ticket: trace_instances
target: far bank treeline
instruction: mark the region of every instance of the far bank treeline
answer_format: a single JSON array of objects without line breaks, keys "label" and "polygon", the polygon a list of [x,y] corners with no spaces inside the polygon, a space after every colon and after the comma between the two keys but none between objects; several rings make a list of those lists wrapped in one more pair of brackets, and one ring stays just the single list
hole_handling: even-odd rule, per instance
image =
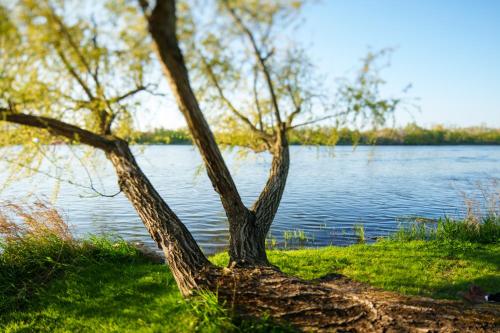
[{"label": "far bank treeline", "polygon": [[[441,126],[435,126],[429,129],[421,127],[415,124],[410,124],[402,128],[388,128],[362,131],[345,128],[323,127],[307,127],[299,129],[294,129],[289,132],[289,142],[293,145],[500,145],[500,129],[484,127],[448,128]],[[172,130],[159,128],[151,131],[133,131],[128,139],[135,144],[154,145],[179,144],[192,145],[191,138],[187,130],[183,129]],[[246,146],[250,140],[257,140],[245,132],[235,132],[231,133],[220,132],[216,133],[217,142],[224,145],[241,146]],[[16,129],[2,133],[7,137],[0,141],[0,145],[11,144],[22,144],[29,140],[40,140],[47,143],[59,143],[41,138],[28,138],[16,134]]]},{"label": "far bank treeline", "polygon": [[[355,144],[364,145],[488,145],[500,145],[500,129],[495,129],[484,127],[454,128],[446,128],[442,126],[436,126],[430,129],[423,128],[414,124],[410,124],[403,128],[387,128],[376,130],[359,131],[346,128],[339,129],[331,127],[320,127],[296,129],[289,132],[289,140],[292,145],[351,145]],[[191,138],[186,130],[156,129],[148,132],[135,132],[132,139],[138,144],[191,144]],[[224,144],[245,146],[249,139],[246,133],[234,133],[228,134],[220,132],[216,134],[218,141]]]}]

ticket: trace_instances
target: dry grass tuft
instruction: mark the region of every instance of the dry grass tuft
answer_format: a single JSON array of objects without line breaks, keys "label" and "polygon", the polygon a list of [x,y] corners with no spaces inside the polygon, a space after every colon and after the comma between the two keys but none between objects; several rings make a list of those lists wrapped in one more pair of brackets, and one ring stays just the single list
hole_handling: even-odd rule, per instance
[{"label": "dry grass tuft", "polygon": [[64,241],[73,241],[73,237],[70,228],[56,208],[46,202],[38,201],[29,206],[18,204],[11,202],[0,203],[0,235],[4,237],[7,241],[21,241],[28,238],[35,239],[41,239],[50,236],[55,236]]},{"label": "dry grass tuft", "polygon": [[466,210],[465,220],[472,223],[478,223],[488,217],[496,217],[500,216],[500,179],[493,178],[486,184],[478,181],[475,185],[478,193],[475,196],[462,192],[463,197]]}]

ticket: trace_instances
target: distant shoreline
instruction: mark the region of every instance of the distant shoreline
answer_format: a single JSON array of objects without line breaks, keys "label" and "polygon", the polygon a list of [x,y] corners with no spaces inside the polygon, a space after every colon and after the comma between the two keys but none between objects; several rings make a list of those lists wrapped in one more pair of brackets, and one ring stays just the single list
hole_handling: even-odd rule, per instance
[{"label": "distant shoreline", "polygon": [[[368,146],[377,145],[381,146],[392,145],[396,146],[447,145],[500,145],[500,129],[483,127],[453,128],[446,128],[442,126],[438,126],[428,129],[411,124],[403,128],[388,128],[362,131],[345,128],[323,127],[296,129],[288,132],[290,145],[341,146],[364,145]],[[165,129],[156,129],[148,132],[135,132],[130,136],[131,142],[141,144],[192,144],[189,132],[184,129],[171,130]],[[231,146],[246,146],[254,144],[257,139],[247,132],[220,132],[215,134],[217,141],[223,144]]]},{"label": "distant shoreline", "polygon": [[[306,127],[292,130],[288,132],[289,145],[296,146],[413,146],[482,146],[490,145],[495,146],[500,145],[500,128],[477,127],[459,128],[446,128],[440,125],[429,129],[413,124],[400,128],[387,128],[363,131],[346,128],[324,127]],[[185,129],[179,129],[173,130],[160,128],[149,131],[133,131],[126,134],[125,138],[130,144],[137,145],[193,145],[189,131]],[[259,144],[259,140],[250,133],[243,131],[231,131],[214,133],[217,141],[223,146],[254,146]],[[21,136],[17,137],[15,131],[7,135],[8,140],[0,141],[0,146],[19,145],[25,143]],[[50,144],[63,144],[68,142],[58,139],[50,138],[48,142],[40,142]],[[36,137],[31,140],[38,140]]]},{"label": "distant shoreline", "polygon": [[[465,143],[453,144],[449,143],[435,144],[378,144],[380,143],[372,144],[347,144],[345,143],[332,145],[324,144],[300,144],[294,143],[289,145],[292,146],[317,147],[334,147],[339,146],[346,147],[353,146],[358,147],[360,146],[365,147],[388,146],[395,146],[400,147],[404,146],[413,147],[423,147],[427,146],[431,147],[440,146],[494,146],[500,146],[500,142],[498,143]],[[186,143],[134,143],[131,145],[142,146],[195,146],[190,142]],[[235,145],[235,147],[240,147],[242,146]]]}]

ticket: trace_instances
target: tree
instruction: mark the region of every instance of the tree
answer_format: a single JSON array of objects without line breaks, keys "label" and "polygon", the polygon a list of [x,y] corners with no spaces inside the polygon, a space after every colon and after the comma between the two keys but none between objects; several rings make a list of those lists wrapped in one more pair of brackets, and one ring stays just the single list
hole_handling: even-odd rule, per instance
[{"label": "tree", "polygon": [[[182,292],[188,294],[198,286],[194,276],[210,265],[186,228],[155,190],[136,162],[127,142],[123,138],[131,124],[134,96],[149,89],[147,71],[152,60],[147,49],[146,22],[169,84],[201,155],[209,177],[219,196],[228,218],[230,233],[229,250],[232,266],[269,266],[265,249],[265,239],[278,208],[285,186],[290,162],[287,131],[298,126],[295,121],[325,100],[321,90],[311,74],[312,67],[303,50],[291,46],[279,52],[280,44],[273,45],[277,24],[289,24],[303,4],[299,1],[216,1],[212,8],[216,20],[211,31],[200,34],[197,29],[203,23],[197,22],[189,2],[179,4],[184,29],[177,29],[176,1],[158,1],[151,10],[145,2],[140,3],[146,19],[134,14],[133,6],[114,1],[109,3],[108,10],[122,15],[116,29],[85,15],[73,17],[65,7],[49,1],[39,2],[24,0],[12,9],[15,15],[9,15],[7,6],[2,7],[4,42],[8,52],[2,64],[2,119],[8,123],[23,125],[22,132],[27,127],[46,130],[49,137],[37,145],[49,142],[51,136],[63,137],[70,143],[80,143],[102,150],[115,168],[121,189],[134,206],[152,237],[163,251]],[[208,108],[225,107],[223,115],[231,126],[225,129],[234,132],[243,130],[245,141],[241,143],[256,151],[269,151],[273,157],[267,184],[251,208],[245,207],[209,125],[200,107],[199,98]],[[232,85],[237,88],[240,96],[238,103],[232,100],[226,89]],[[178,34],[189,52],[187,65],[179,43]],[[198,97],[192,87],[188,67],[196,78]],[[135,20],[135,24],[124,26],[125,21]],[[229,31],[224,37],[215,37],[223,31]],[[370,97],[376,104],[378,96],[374,94]],[[364,105],[356,111],[366,111]]]},{"label": "tree", "polygon": [[[163,251],[181,292],[186,296],[201,288],[217,289],[221,297],[237,299],[251,313],[278,308],[291,318],[316,314],[326,321],[325,327],[374,324],[374,305],[341,296],[327,285],[316,285],[287,277],[268,262],[265,250],[265,238],[277,211],[285,186],[290,161],[287,133],[290,129],[329,117],[354,122],[360,114],[380,121],[398,105],[399,99],[379,99],[378,88],[382,81],[369,73],[374,57],[368,56],[355,84],[346,85],[339,102],[346,110],[315,119],[307,118],[307,113],[324,102],[323,95],[309,76],[310,65],[302,50],[293,47],[280,52],[282,44],[273,45],[275,24],[289,23],[303,2],[297,1],[216,1],[212,8],[219,17],[211,33],[202,30],[188,2],[177,3],[173,0],[158,0],[151,6],[144,0],[138,1],[144,17],[137,15],[135,5],[113,0],[106,9],[118,15],[118,21],[106,25],[111,16],[94,19],[78,15],[59,2],[24,0],[12,8],[0,6],[2,40],[0,114],[5,133],[29,128],[46,133],[48,141],[53,137],[63,138],[68,144],[83,144],[102,151],[115,168],[120,188],[133,205],[151,236]],[[203,159],[208,176],[219,196],[228,219],[230,232],[230,274],[211,265],[185,226],[156,191],[137,163],[124,135],[130,127],[136,94],[152,90],[146,74],[152,60],[147,45],[151,40],[169,85]],[[267,183],[251,208],[244,205],[201,107],[200,100],[206,107],[223,106],[232,130],[244,128],[247,137],[243,144],[256,151],[269,151],[273,157]],[[244,87],[236,94],[227,92],[228,87]],[[183,54],[180,42],[184,43],[187,57]],[[233,99],[241,92],[239,104]],[[78,3],[66,2],[73,9]],[[297,292],[304,298],[296,301]],[[380,321],[377,326],[391,325]]]},{"label": "tree", "polygon": [[[319,80],[313,75],[313,67],[307,57],[305,51],[294,45],[288,46],[279,37],[279,32],[288,27],[297,16],[297,12],[303,5],[303,1],[225,1],[215,1],[213,19],[207,19],[209,9],[202,7],[204,22],[196,21],[196,8],[183,1],[180,6],[180,18],[176,16],[176,1],[158,1],[151,9],[145,1],[141,3],[157,53],[181,111],[186,119],[189,129],[202,156],[210,179],[221,200],[229,222],[230,234],[229,250],[231,266],[269,265],[265,249],[265,239],[276,214],[285,187],[290,161],[287,133],[296,127],[335,117],[345,120],[351,116],[369,118],[378,123],[383,123],[387,115],[399,105],[400,99],[381,99],[377,87],[384,82],[373,75],[371,67],[377,55],[370,54],[365,60],[356,85],[346,85],[342,95],[346,110],[297,124],[297,119],[312,114],[314,109],[330,110],[325,101],[325,96]],[[200,100],[209,109],[219,109],[226,128],[231,132],[243,132],[245,140],[237,142],[255,151],[268,151],[272,156],[272,163],[267,183],[252,207],[245,207],[242,201],[200,106]],[[181,49],[181,41],[187,54],[186,58]],[[195,78],[193,89],[189,75]],[[178,21],[185,25],[178,28]]]},{"label": "tree", "polygon": [[[2,81],[0,115],[4,123],[4,133],[12,129],[11,124],[22,125],[22,132],[15,127],[16,132],[29,136],[33,134],[28,128],[41,129],[49,136],[34,145],[50,142],[50,137],[64,138],[70,144],[80,143],[103,151],[116,170],[120,188],[134,206],[151,236],[163,250],[169,265],[181,291],[188,295],[197,285],[194,278],[202,269],[210,264],[184,225],[156,191],[138,165],[127,142],[120,137],[127,132],[134,106],[132,101],[136,94],[152,89],[145,76],[146,67],[151,60],[148,41],[143,39],[144,33],[136,33],[132,20],[137,19],[135,29],[145,30],[138,15],[126,15],[118,22],[116,31],[105,30],[110,26],[96,24],[81,17],[72,17],[67,8],[47,1],[40,2],[25,0],[12,8],[0,7],[2,19]],[[31,146],[27,144],[16,160],[24,161],[23,165],[35,163],[41,150],[33,149],[29,155]]]}]

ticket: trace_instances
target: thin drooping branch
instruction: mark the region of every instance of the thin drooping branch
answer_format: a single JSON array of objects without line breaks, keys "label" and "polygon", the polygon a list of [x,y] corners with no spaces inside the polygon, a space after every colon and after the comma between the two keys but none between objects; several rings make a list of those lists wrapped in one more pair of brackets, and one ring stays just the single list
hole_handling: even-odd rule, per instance
[{"label": "thin drooping branch", "polygon": [[257,110],[259,125],[261,131],[264,131],[263,118],[262,108],[261,107],[259,98],[257,86],[258,84],[258,71],[255,67],[254,71],[253,90],[253,92],[254,102]]},{"label": "thin drooping branch", "polygon": [[191,86],[183,55],[180,49],[176,34],[176,5],[174,0],[157,0],[150,16],[146,14],[150,32],[153,38],[155,47],[170,85],[175,96],[180,109],[184,116],[195,143],[200,151],[210,179],[214,188],[219,194],[224,208],[229,219],[240,218],[248,214],[248,210],[243,203],[210,128],[200,108]]},{"label": "thin drooping branch", "polygon": [[114,145],[114,141],[106,137],[84,129],[74,125],[63,122],[59,120],[47,117],[14,112],[7,108],[0,108],[0,120],[2,120],[17,124],[43,129],[45,129],[52,133],[66,138],[72,141],[79,142],[107,151],[113,149]]},{"label": "thin drooping branch", "polygon": [[242,114],[226,96],[215,73],[214,72],[212,67],[200,52],[200,56],[205,67],[207,71],[209,77],[212,83],[215,87],[220,97],[234,115],[247,125],[251,131],[258,135],[259,137],[268,142],[272,139],[271,136],[262,130],[258,129],[250,120],[250,119]]},{"label": "thin drooping branch", "polygon": [[302,100],[300,97],[298,101],[297,101],[292,90],[291,86],[288,84],[286,87],[287,91],[292,102],[294,107],[294,111],[292,111],[288,117],[286,122],[288,128],[291,127],[296,116],[298,116],[302,111]]},{"label": "thin drooping branch", "polygon": [[115,197],[123,191],[120,190],[112,194],[106,194],[96,189],[91,179],[89,177],[90,184],[86,185],[73,181],[73,180],[60,177],[36,168],[34,168],[28,165],[8,158],[2,157],[5,162],[9,164],[15,165],[34,173],[39,174],[44,176],[55,180],[59,182],[66,183],[73,186],[95,192],[97,196],[106,197],[110,198]]},{"label": "thin drooping branch", "polygon": [[276,119],[280,128],[282,123],[278,101],[270,71],[266,63],[267,59],[272,55],[272,52],[266,55],[263,55],[258,45],[254,35],[250,29],[246,26],[233,8],[229,4],[227,0],[225,0],[224,3],[227,9],[235,22],[245,34],[248,38],[252,46],[252,48],[260,68],[263,73],[268,87],[272,102]]}]

